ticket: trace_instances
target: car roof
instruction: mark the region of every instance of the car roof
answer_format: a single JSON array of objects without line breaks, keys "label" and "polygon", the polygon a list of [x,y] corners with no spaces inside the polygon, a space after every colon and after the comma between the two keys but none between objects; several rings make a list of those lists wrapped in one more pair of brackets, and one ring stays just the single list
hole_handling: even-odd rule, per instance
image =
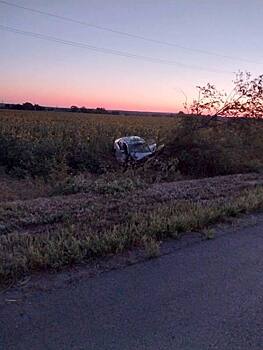
[{"label": "car roof", "polygon": [[120,142],[118,141],[124,142],[128,144],[141,143],[145,143],[145,140],[142,138],[138,136],[126,136],[121,138],[120,138],[115,141],[116,142]]}]

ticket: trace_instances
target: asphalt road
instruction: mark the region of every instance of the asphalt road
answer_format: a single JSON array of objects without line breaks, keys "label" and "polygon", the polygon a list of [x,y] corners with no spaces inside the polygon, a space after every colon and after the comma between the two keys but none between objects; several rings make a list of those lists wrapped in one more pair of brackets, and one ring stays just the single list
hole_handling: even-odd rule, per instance
[{"label": "asphalt road", "polygon": [[105,273],[96,277],[81,281],[77,285],[61,289],[53,289],[47,292],[34,292],[21,303],[6,302],[0,305],[0,350],[65,350],[69,349],[82,350],[165,350],[169,349],[192,350],[221,349],[233,350],[237,349],[252,350],[263,350],[263,223],[256,226],[244,228],[238,232],[225,234],[218,238],[189,246],[153,260]]}]

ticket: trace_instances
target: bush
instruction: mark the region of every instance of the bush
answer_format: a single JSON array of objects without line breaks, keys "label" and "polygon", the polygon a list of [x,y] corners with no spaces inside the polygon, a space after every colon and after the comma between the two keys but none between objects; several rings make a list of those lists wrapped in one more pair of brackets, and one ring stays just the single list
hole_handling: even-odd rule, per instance
[{"label": "bush", "polygon": [[56,150],[54,146],[48,142],[44,140],[41,142],[33,144],[30,142],[16,139],[9,137],[4,140],[4,143],[2,137],[0,143],[1,144],[0,148],[1,154],[0,163],[6,167],[7,172],[12,174],[18,177],[34,176],[41,176],[47,178],[52,171],[56,168],[58,161],[56,157]]},{"label": "bush", "polygon": [[263,147],[263,142],[256,138],[259,132],[250,134],[245,132],[238,120],[225,126],[222,122],[213,122],[210,127],[201,128],[202,118],[199,120],[189,118],[185,118],[182,122],[177,134],[169,140],[164,156],[167,159],[176,158],[178,161],[178,169],[182,174],[191,176],[204,177],[248,172],[260,170],[263,164],[263,159],[262,155]]},{"label": "bush", "polygon": [[80,143],[82,144],[73,145],[68,151],[66,158],[66,160],[68,167],[74,170],[81,171],[87,170],[93,173],[99,174],[103,173],[103,169],[102,165],[100,161],[96,155],[90,151],[89,146],[88,144]]}]

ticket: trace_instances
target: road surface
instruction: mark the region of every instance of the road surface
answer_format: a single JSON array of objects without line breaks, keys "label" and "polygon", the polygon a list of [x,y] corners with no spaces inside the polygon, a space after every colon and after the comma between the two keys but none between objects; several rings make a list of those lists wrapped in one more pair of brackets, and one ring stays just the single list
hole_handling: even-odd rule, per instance
[{"label": "road surface", "polygon": [[105,273],[93,278],[82,280],[75,285],[64,288],[55,288],[48,291],[34,291],[22,300],[9,300],[3,295],[0,304],[0,350],[7,350],[82,350],[165,350],[170,349],[187,350],[226,349],[263,350],[263,222],[217,237],[213,240],[205,241],[172,252],[159,258]]}]

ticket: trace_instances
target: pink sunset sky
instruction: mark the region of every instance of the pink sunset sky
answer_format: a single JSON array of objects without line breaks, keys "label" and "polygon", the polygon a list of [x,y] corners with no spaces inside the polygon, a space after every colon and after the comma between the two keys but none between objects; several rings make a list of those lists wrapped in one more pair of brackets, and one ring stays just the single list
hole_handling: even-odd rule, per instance
[{"label": "pink sunset sky", "polygon": [[[185,94],[190,101],[195,95],[195,86],[210,82],[227,91],[231,88],[231,82],[239,69],[248,71],[256,75],[262,73],[263,53],[262,37],[263,31],[263,5],[261,0],[244,1],[214,0],[90,0],[66,1],[52,0],[13,0],[9,2],[0,1],[0,65],[1,69],[0,88],[0,102],[19,103],[27,101],[43,105],[64,106],[78,105],[92,108],[99,107],[110,109],[175,112],[184,108]],[[103,49],[136,55],[136,59],[76,46],[62,44],[61,40],[69,41]],[[158,41],[144,40],[75,22],[78,21]],[[32,37],[32,33],[60,38],[60,42],[56,42]],[[29,8],[73,19],[72,21],[30,11]],[[140,55],[151,59],[138,59]],[[31,35],[24,35],[21,30]]]}]

